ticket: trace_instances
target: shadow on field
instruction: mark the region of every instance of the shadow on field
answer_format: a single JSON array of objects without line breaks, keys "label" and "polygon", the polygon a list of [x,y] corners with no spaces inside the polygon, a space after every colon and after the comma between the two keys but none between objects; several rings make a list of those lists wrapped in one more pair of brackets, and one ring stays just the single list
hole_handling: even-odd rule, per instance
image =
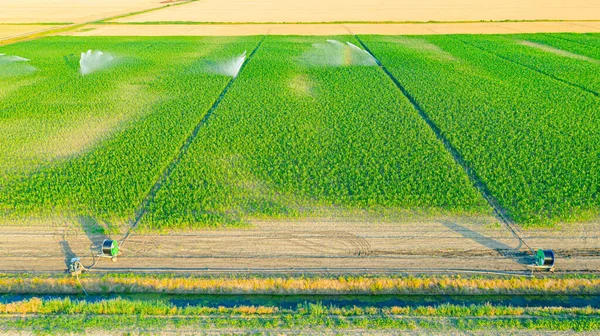
[{"label": "shadow on field", "polygon": [[90,248],[93,249],[99,248],[104,240],[110,238],[106,234],[105,228],[97,222],[97,220],[89,216],[79,216],[78,221],[83,229],[91,244]]},{"label": "shadow on field", "polygon": [[528,254],[519,250],[520,244],[516,249],[510,246],[481,234],[480,233],[467,228],[450,221],[440,221],[443,225],[466,238],[470,239],[488,248],[497,252],[502,256],[513,260],[519,263],[525,264],[530,262]]},{"label": "shadow on field", "polygon": [[64,234],[63,233],[62,239],[59,243],[60,247],[61,247],[61,251],[64,257],[65,264],[68,270],[71,263],[71,259],[76,257],[76,255],[72,250]]}]

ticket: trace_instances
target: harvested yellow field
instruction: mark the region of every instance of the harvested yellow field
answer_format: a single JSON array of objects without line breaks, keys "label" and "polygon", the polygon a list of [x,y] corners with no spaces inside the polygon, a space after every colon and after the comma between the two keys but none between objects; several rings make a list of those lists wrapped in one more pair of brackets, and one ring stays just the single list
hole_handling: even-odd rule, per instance
[{"label": "harvested yellow field", "polygon": [[49,25],[0,25],[0,39],[4,39],[18,36],[28,34],[49,30],[56,27]]},{"label": "harvested yellow field", "polygon": [[[20,0],[18,1],[2,1],[0,13],[0,23],[18,23],[65,22],[81,23],[141,10],[159,7],[165,5],[164,1],[158,0],[106,0],[102,1],[94,0]],[[4,34],[3,30],[0,34]]]},{"label": "harvested yellow field", "polygon": [[528,1],[512,0],[460,0],[456,1],[434,0],[413,1],[405,0],[374,0],[370,1],[358,0],[307,0],[303,1],[291,0],[205,0],[124,18],[115,21],[122,22],[160,22],[165,21],[224,22],[333,22],[337,21],[352,22],[378,22],[391,21],[395,22],[416,21],[422,22],[433,21],[530,20],[593,20],[600,19],[600,2],[596,0],[573,0],[568,2],[555,0],[532,0]]},{"label": "harvested yellow field", "polygon": [[107,25],[88,25],[78,30],[65,32],[59,35],[82,36],[246,36],[267,34],[272,35],[345,35],[351,32],[357,34],[398,35],[466,34],[498,34],[531,33],[570,32],[579,33],[600,32],[600,22],[497,22],[495,23],[442,23],[420,24],[208,24],[204,25],[192,24],[177,24],[137,25],[133,24]]}]

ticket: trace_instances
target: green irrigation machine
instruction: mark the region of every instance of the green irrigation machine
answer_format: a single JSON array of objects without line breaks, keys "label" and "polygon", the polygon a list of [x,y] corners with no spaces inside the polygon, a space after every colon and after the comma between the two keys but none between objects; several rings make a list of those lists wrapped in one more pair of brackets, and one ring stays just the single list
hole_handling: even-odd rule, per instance
[{"label": "green irrigation machine", "polygon": [[100,259],[110,259],[115,263],[120,252],[119,247],[119,242],[115,240],[109,239],[105,239],[100,246],[100,251],[96,253],[92,252],[93,258],[94,259],[92,265],[88,267],[84,266],[81,261],[79,257],[72,258],[69,267],[69,272],[74,276],[79,276],[82,272],[91,270],[96,264]]},{"label": "green irrigation machine", "polygon": [[547,250],[539,249],[534,253],[535,262],[533,265],[529,265],[529,268],[533,270],[544,270],[554,272],[555,260],[555,255],[553,250]]}]

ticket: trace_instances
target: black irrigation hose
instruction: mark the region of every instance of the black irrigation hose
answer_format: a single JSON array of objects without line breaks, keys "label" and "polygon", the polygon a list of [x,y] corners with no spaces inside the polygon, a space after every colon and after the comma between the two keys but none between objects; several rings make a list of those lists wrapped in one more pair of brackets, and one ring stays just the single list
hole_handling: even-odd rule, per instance
[{"label": "black irrigation hose", "polygon": [[289,275],[298,274],[302,275],[307,273],[314,274],[395,274],[395,275],[403,273],[408,274],[465,274],[463,273],[523,277],[534,277],[530,271],[508,271],[481,269],[463,269],[441,268],[342,268],[328,267],[306,268],[285,268],[281,269],[275,268],[197,268],[191,267],[187,268],[163,267],[145,268],[100,268],[96,270],[99,272],[153,273],[173,274],[171,273],[192,274],[200,273],[211,274],[232,274],[253,272],[263,274],[284,274]]},{"label": "black irrigation hose", "polygon": [[224,98],[236,79],[262,44],[268,34],[268,31],[258,43],[242,64],[236,76],[231,78],[211,107],[186,139],[181,147],[170,163],[165,168],[141,203],[139,208],[136,210],[134,219],[124,237],[119,242],[122,246],[129,237],[141,221],[143,217],[148,211],[148,207],[154,199],[156,195],[173,172],[181,160],[185,155],[201,129],[207,122]]},{"label": "black irrigation hose", "polygon": [[535,254],[534,250],[527,244],[513,226],[511,221],[506,214],[506,211],[490,192],[487,186],[463,158],[461,153],[456,149],[431,118],[427,114],[416,100],[398,80],[373,53],[363,41],[347,27],[346,28],[356,39],[361,45],[374,59],[378,65],[408,100],[421,117],[434,133],[438,139],[453,158],[456,163],[460,165],[476,188],[488,203],[494,210],[498,217],[510,230],[517,239],[530,250],[532,254]]}]

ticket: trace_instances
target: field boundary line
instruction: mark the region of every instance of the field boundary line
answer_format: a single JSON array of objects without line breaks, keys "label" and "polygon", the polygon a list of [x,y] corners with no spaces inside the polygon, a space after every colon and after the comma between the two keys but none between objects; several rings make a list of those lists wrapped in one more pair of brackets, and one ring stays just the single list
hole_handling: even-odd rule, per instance
[{"label": "field boundary line", "polygon": [[[463,274],[467,273],[478,274],[484,274],[502,276],[528,277],[535,278],[529,270],[516,271],[492,270],[480,269],[426,268],[352,268],[330,267],[298,267],[276,268],[221,268],[171,267],[151,267],[129,268],[111,268],[97,267],[93,271],[111,273],[117,272],[138,273],[165,273],[192,274],[197,273],[220,274],[246,274],[250,273],[261,274],[319,274],[390,274],[394,275],[403,274]],[[566,271],[565,274],[570,274]]]},{"label": "field boundary line", "polygon": [[[508,23],[569,23],[576,24],[580,22],[588,23],[586,22],[598,23],[600,20],[546,20],[542,19],[538,20],[488,20],[484,21],[480,20],[436,21],[437,20],[427,21],[395,21],[391,20],[385,21],[367,21],[355,20],[323,21],[184,21],[180,20],[166,21],[110,21],[113,20],[140,14],[165,8],[170,6],[164,6],[135,13],[125,14],[119,17],[112,17],[94,22],[94,24],[137,25],[223,25],[246,24],[250,25],[255,24],[276,24],[302,25],[321,24],[325,25],[332,24],[421,24],[473,24]],[[201,0],[192,0],[187,2],[177,4],[181,5]],[[581,25],[583,28],[596,29],[597,28]]]},{"label": "field boundary line", "polygon": [[503,60],[535,72],[556,81],[578,89],[590,94],[596,97],[600,97],[600,93],[569,81],[556,76],[545,72],[536,68],[526,65],[499,54],[495,52],[490,51],[486,49],[470,43],[458,38],[451,35],[446,35],[449,37],[462,43],[466,45],[477,49]]},{"label": "field boundary line", "polygon": [[171,161],[165,168],[160,175],[144,198],[142,202],[136,211],[135,216],[125,236],[121,239],[121,243],[128,239],[133,230],[137,227],[143,217],[148,211],[148,207],[167,180],[171,175],[181,160],[185,155],[197,136],[200,130],[207,122],[219,105],[237,78],[265,40],[268,35],[263,35],[255,47],[242,64],[238,72],[237,76],[231,78],[213,104],[188,136]]},{"label": "field boundary line", "polygon": [[520,244],[514,249],[519,250],[523,244],[533,252],[533,249],[522,239],[520,235],[514,227],[514,223],[505,209],[500,204],[498,200],[494,197],[485,183],[481,179],[474,169],[469,165],[462,155],[443,133],[441,130],[423,109],[413,96],[407,90],[374,54],[363,41],[348,28],[346,27],[350,33],[354,36],[361,45],[375,60],[378,65],[402,93],[407,98],[419,115],[425,122],[433,132],[438,140],[442,143],[447,152],[451,155],[455,162],[460,165],[471,181],[474,186],[493,209],[497,216],[510,230],[515,237],[519,240]]},{"label": "field boundary line", "polygon": [[[120,14],[106,18],[97,20],[91,22],[89,23],[96,24],[105,24],[110,22],[104,22],[106,21],[119,19],[146,13],[159,10],[166,9],[166,8],[179,6],[187,4],[194,2],[201,1],[199,0],[186,0],[179,2],[168,4],[162,6],[136,11],[123,14]],[[591,21],[594,22],[596,21]]]}]

